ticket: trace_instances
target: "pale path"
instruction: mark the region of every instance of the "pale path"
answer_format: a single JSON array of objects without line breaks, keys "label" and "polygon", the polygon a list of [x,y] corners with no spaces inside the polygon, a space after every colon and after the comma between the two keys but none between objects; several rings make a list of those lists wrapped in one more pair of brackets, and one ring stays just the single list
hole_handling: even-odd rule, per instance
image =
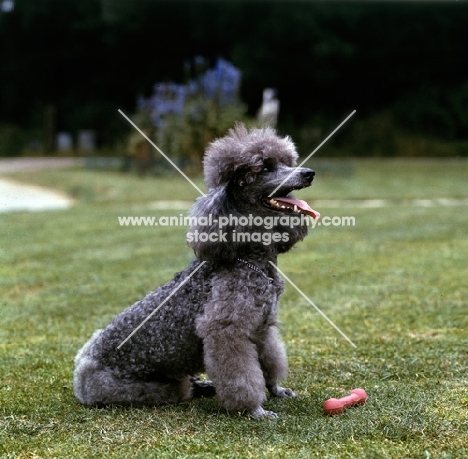
[{"label": "pale path", "polygon": [[[14,211],[35,211],[61,209],[69,208],[73,203],[72,199],[56,191],[46,188],[24,184],[7,179],[0,179],[0,213]],[[416,207],[433,207],[468,206],[468,197],[463,198],[404,199],[337,200],[333,199],[329,200],[318,199],[313,201],[313,205],[319,208],[374,208],[407,206]],[[54,169],[72,167],[84,167],[84,158],[0,158],[0,174],[29,170]],[[194,201],[156,201],[149,205],[150,209],[159,210],[180,209],[178,210],[188,209]]]},{"label": "pale path", "polygon": [[[0,213],[15,211],[37,211],[66,209],[73,205],[73,200],[61,193],[47,188],[25,184],[8,179],[0,178]],[[60,169],[74,167],[82,167],[84,164],[84,158],[65,158],[40,157],[36,158],[0,158],[0,174],[5,173],[11,173],[25,171],[31,171],[49,169]]]},{"label": "pale path", "polygon": [[314,206],[318,207],[325,207],[338,208],[342,207],[351,208],[371,208],[394,207],[401,207],[405,206],[414,207],[439,207],[462,206],[468,205],[468,197],[464,198],[443,198],[421,199],[403,199],[399,198],[393,199],[389,199],[337,200],[322,200],[320,199],[313,201]]},{"label": "pale path", "polygon": [[[328,200],[319,199],[311,201],[315,207],[320,208],[371,208],[394,207],[402,207],[406,206],[413,207],[440,207],[463,206],[468,206],[468,197],[464,198],[444,198],[422,199],[384,199]],[[190,201],[161,201],[152,202],[149,207],[156,210],[177,209],[187,209],[194,203]]]},{"label": "pale path", "polygon": [[74,204],[72,199],[56,191],[37,186],[28,185],[7,179],[0,179],[0,213],[15,211],[36,211],[65,209],[70,207]]},{"label": "pale path", "polygon": [[0,158],[0,174],[24,171],[31,171],[49,169],[60,169],[72,167],[82,167],[85,162],[84,158],[70,158],[40,157],[36,158],[28,157],[22,157],[20,158]]}]

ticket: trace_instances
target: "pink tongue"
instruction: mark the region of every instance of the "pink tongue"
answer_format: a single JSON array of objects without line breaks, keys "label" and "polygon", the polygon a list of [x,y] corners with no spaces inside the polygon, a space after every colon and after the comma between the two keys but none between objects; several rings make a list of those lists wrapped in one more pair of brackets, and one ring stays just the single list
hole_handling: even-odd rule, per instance
[{"label": "pink tongue", "polygon": [[302,211],[306,214],[311,216],[315,219],[319,219],[320,217],[320,213],[314,210],[310,207],[306,201],[300,200],[294,198],[276,197],[274,198],[277,202],[287,204],[289,208],[290,207],[294,207],[295,204],[301,211]]}]

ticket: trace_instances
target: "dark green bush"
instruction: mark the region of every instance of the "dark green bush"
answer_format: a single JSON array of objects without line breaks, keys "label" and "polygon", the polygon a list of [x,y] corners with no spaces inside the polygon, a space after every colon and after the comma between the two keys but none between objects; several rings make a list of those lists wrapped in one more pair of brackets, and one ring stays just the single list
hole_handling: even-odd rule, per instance
[{"label": "dark green bush", "polygon": [[0,125],[0,157],[11,157],[20,156],[23,149],[25,148],[28,141],[29,140],[27,134],[20,128],[14,125],[8,124]]}]

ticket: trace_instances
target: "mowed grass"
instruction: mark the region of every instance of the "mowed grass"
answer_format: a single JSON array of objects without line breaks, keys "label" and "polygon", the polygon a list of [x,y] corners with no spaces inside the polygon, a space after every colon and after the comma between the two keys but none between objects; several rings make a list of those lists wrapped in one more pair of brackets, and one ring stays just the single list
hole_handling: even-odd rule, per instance
[{"label": "mowed grass", "polygon": [[[189,458],[468,458],[468,210],[466,206],[429,207],[413,206],[409,199],[468,198],[468,162],[367,161],[319,162],[313,162],[318,177],[312,188],[295,193],[314,205],[314,199],[389,199],[395,205],[380,208],[318,207],[323,216],[355,216],[355,227],[317,226],[293,251],[280,257],[279,267],[358,346],[354,349],[288,284],[280,306],[281,329],[289,352],[290,374],[286,384],[297,392],[299,398],[287,401],[269,400],[265,406],[281,415],[277,421],[255,421],[234,413],[229,415],[212,399],[192,400],[179,405],[153,408],[89,408],[79,405],[72,393],[73,357],[95,329],[105,326],[117,313],[185,267],[193,255],[185,245],[185,227],[119,227],[118,216],[160,216],[184,214],[185,209],[156,210],[152,203],[159,200],[193,200],[198,194],[179,176],[147,178],[84,170],[29,172],[10,176],[18,180],[55,187],[77,198],[76,206],[66,211],[29,213],[23,212],[0,215],[0,423],[0,458]],[[323,416],[322,405],[327,398],[344,396],[354,387],[364,387],[370,397],[367,403],[334,417]]]}]

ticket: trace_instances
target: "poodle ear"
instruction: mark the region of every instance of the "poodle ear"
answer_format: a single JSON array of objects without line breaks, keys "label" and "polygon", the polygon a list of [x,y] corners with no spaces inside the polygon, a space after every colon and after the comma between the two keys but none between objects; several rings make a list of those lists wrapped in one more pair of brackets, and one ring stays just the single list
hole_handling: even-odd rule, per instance
[{"label": "poodle ear", "polygon": [[232,228],[227,224],[221,224],[220,220],[230,215],[237,215],[237,211],[232,206],[229,201],[227,193],[227,186],[223,185],[210,189],[206,195],[197,199],[192,207],[190,214],[190,228],[187,234],[187,243],[192,248],[199,259],[218,263],[221,262],[233,262],[237,257],[237,250],[236,245],[232,241]]}]

